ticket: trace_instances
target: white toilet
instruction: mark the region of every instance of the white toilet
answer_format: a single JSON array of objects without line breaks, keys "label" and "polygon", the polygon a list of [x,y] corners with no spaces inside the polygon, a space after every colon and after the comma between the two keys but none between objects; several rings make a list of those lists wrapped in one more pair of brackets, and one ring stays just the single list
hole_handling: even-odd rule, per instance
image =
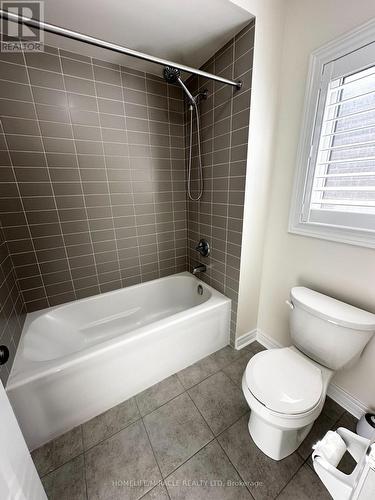
[{"label": "white toilet", "polygon": [[292,347],[273,349],[260,352],[251,358],[243,375],[242,388],[251,410],[249,422],[249,432],[255,443],[265,454],[275,460],[280,460],[294,452],[307,435],[323,407],[329,383],[334,373],[357,359],[375,332],[375,315],[304,287],[294,287],[291,291],[290,331],[293,343]]}]

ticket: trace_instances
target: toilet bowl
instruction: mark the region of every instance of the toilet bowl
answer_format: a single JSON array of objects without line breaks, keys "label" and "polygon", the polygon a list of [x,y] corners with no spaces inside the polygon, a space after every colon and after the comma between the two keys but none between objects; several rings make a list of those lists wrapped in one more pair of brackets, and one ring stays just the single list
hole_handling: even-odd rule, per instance
[{"label": "toilet bowl", "polygon": [[336,370],[340,369],[359,356],[375,331],[375,315],[359,309],[303,287],[296,287],[291,290],[291,335],[294,345],[290,347],[263,351],[255,355],[250,359],[242,378],[242,390],[251,410],[249,422],[249,432],[256,445],[268,456],[275,460],[281,460],[295,451],[306,437],[323,408],[329,383]]},{"label": "toilet bowl", "polygon": [[329,382],[333,374],[332,371],[311,361],[294,347],[259,352],[251,358],[243,375],[242,384],[243,393],[251,409],[251,413],[249,421],[249,432],[256,445],[267,455],[275,460],[280,460],[295,451],[307,435],[323,407]]}]

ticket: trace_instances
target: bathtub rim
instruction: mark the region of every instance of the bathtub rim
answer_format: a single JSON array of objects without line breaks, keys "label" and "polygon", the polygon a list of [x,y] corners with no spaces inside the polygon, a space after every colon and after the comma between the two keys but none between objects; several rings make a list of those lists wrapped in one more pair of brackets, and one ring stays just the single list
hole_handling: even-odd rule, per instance
[{"label": "bathtub rim", "polygon": [[[46,376],[54,374],[96,357],[105,352],[116,349],[127,343],[135,342],[153,333],[159,332],[167,325],[177,324],[185,320],[187,316],[194,317],[200,314],[204,311],[208,311],[216,308],[225,303],[231,304],[231,299],[187,271],[153,280],[99,294],[93,296],[46,308],[27,314],[14,361],[6,386],[6,390],[12,390],[28,383],[33,382]],[[86,349],[75,352],[61,359],[65,360],[60,363],[56,363],[56,359],[44,361],[36,361],[27,362],[28,366],[43,365],[49,364],[45,369],[27,370],[18,374],[14,374],[14,370],[17,362],[22,355],[21,350],[22,342],[32,321],[52,310],[64,308],[69,305],[77,303],[81,301],[89,301],[99,296],[117,293],[122,290],[128,290],[150,284],[161,280],[166,281],[179,276],[189,277],[207,288],[211,295],[205,302],[196,305],[162,319],[135,329],[134,330],[91,346]],[[25,358],[21,361],[25,362]]]}]

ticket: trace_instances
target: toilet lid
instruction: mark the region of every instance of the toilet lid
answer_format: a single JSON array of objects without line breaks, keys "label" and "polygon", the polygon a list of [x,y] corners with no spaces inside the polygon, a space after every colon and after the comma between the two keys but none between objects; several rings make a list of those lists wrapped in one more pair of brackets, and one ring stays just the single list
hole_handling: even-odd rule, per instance
[{"label": "toilet lid", "polygon": [[297,414],[305,412],[316,406],[322,396],[323,386],[321,370],[311,362],[290,348],[280,348],[260,352],[251,358],[246,369],[246,380],[248,388],[255,397],[269,409],[283,414]]}]

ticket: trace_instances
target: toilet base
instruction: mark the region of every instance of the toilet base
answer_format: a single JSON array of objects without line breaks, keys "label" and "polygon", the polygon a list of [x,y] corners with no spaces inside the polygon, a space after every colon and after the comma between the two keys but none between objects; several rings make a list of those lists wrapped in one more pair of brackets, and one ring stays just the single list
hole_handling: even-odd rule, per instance
[{"label": "toilet base", "polygon": [[259,449],[269,457],[277,461],[282,459],[293,453],[300,445],[311,429],[314,422],[311,423],[299,429],[281,429],[269,424],[253,411],[251,411],[248,426],[251,437]]}]

